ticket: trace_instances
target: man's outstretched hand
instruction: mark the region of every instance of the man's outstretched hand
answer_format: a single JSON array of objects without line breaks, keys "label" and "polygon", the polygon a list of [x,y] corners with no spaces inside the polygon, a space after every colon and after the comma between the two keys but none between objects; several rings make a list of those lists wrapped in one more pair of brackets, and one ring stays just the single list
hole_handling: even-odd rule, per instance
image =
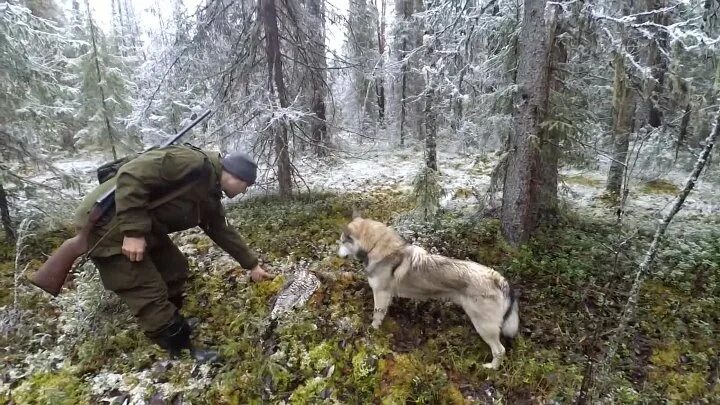
[{"label": "man's outstretched hand", "polygon": [[272,274],[267,272],[261,265],[258,265],[252,269],[250,273],[251,279],[255,282],[259,282],[265,280],[269,280],[274,279],[275,276]]}]

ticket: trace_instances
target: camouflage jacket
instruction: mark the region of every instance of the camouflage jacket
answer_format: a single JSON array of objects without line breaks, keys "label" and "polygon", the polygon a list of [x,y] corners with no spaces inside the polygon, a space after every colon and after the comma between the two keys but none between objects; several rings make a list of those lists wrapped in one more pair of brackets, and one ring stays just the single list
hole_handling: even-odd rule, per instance
[{"label": "camouflage jacket", "polygon": [[[153,245],[153,234],[175,232],[198,226],[219,246],[231,255],[244,269],[252,269],[258,262],[256,256],[247,246],[237,231],[228,224],[221,201],[220,177],[222,169],[219,153],[204,152],[184,145],[174,145],[146,152],[121,167],[116,176],[103,183],[86,196],[75,214],[75,225],[79,228],[84,224],[95,201],[112,186],[116,185],[114,215],[98,223],[90,237],[89,246],[93,247],[99,241],[92,255],[101,257],[120,254],[124,236],[145,236],[149,250]],[[149,202],[187,183],[188,179],[197,179],[197,184],[181,195],[149,211],[145,208]]]}]

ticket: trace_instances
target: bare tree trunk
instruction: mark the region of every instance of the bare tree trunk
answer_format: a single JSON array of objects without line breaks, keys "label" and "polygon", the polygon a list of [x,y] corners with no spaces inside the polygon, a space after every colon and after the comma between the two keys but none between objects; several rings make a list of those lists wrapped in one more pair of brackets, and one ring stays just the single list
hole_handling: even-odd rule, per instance
[{"label": "bare tree trunk", "polygon": [[425,164],[430,168],[437,171],[437,145],[435,141],[437,135],[437,116],[434,105],[435,90],[431,81],[433,79],[428,77],[428,86],[425,95],[425,126],[426,130],[425,139]]},{"label": "bare tree trunk", "polygon": [[606,189],[609,194],[620,197],[622,188],[626,165],[625,164],[628,152],[629,142],[629,137],[633,130],[633,113],[635,109],[635,97],[629,85],[629,80],[626,73],[624,60],[624,56],[618,52],[614,60],[615,70],[613,90],[613,123],[612,127],[613,143],[613,159],[611,162],[607,180]]},{"label": "bare tree trunk", "polygon": [[519,38],[517,80],[518,90],[515,102],[515,129],[509,140],[509,150],[508,163],[504,182],[501,219],[503,234],[511,245],[517,246],[526,242],[532,235],[541,221],[554,214],[557,206],[557,160],[555,146],[548,143],[548,134],[540,126],[547,116],[549,100],[549,72],[551,64],[551,53],[552,35],[555,31],[554,24],[549,27],[545,22],[544,13],[546,0],[525,0],[523,23]]},{"label": "bare tree trunk", "polygon": [[463,83],[465,72],[465,68],[460,72],[457,84],[457,88],[460,95],[452,97],[450,102],[452,111],[451,126],[452,131],[460,131],[463,115],[463,101],[462,97]]},{"label": "bare tree trunk", "polygon": [[383,79],[384,70],[383,66],[385,45],[386,44],[385,29],[386,0],[381,0],[381,10],[380,19],[378,23],[378,46],[380,61],[380,70],[379,68],[380,75],[376,78],[375,83],[378,106],[378,119],[383,126],[385,114],[385,95]]},{"label": "bare tree trunk", "polygon": [[[425,97],[424,120],[426,132],[425,141],[426,166],[432,170],[437,171],[437,156],[436,147],[437,125],[437,117],[434,104],[435,90],[432,74],[428,71],[426,74]],[[433,46],[429,44],[426,55],[427,61],[432,66],[436,65],[434,64]]]},{"label": "bare tree trunk", "polygon": [[425,142],[426,164],[428,168],[437,171],[437,163],[436,140],[437,132],[436,115],[434,107],[434,89],[429,87],[426,94],[425,101],[425,117],[426,133]]},{"label": "bare tree trunk", "polygon": [[74,132],[67,128],[61,132],[60,147],[65,150],[75,151],[75,145],[76,141],[74,136]]},{"label": "bare tree trunk", "polygon": [[679,151],[682,144],[685,140],[687,136],[688,128],[690,122],[690,118],[692,113],[692,104],[689,100],[688,102],[683,115],[680,126],[678,138],[676,145],[675,155],[674,159],[677,161]]},{"label": "bare tree trunk", "polygon": [[9,205],[6,193],[2,184],[0,184],[0,216],[2,221],[2,225],[4,230],[7,241],[14,241],[16,236],[14,228],[12,222],[9,209]]},{"label": "bare tree trunk", "polygon": [[327,154],[327,134],[325,101],[326,79],[327,63],[325,55],[326,50],[325,45],[325,28],[323,6],[322,0],[308,0],[307,4],[309,13],[312,19],[311,27],[318,27],[318,30],[311,30],[309,34],[312,38],[312,46],[314,49],[310,51],[313,61],[310,71],[313,91],[313,95],[311,103],[313,113],[315,114],[311,129],[312,138],[315,143],[315,151],[318,156],[323,156]]},{"label": "bare tree trunk", "polygon": [[[666,60],[663,57],[660,48],[666,48],[667,34],[664,30],[660,30],[657,40],[651,40],[649,48],[648,61],[648,66],[651,66],[653,79],[648,81],[647,97],[648,122],[653,128],[661,127],[663,114],[660,105],[660,98],[663,88],[665,74],[668,68]],[[652,11],[662,9],[665,5],[665,0],[647,0],[647,10]],[[668,20],[668,13],[654,13],[652,19],[655,24],[666,25]]]},{"label": "bare tree trunk", "polygon": [[112,130],[109,117],[109,113],[106,102],[105,94],[102,83],[102,79],[96,43],[94,23],[93,22],[88,0],[86,0],[86,7],[88,11],[88,16],[90,24],[91,36],[93,50],[93,54],[98,80],[98,87],[100,91],[102,105],[104,118],[106,124],[107,132],[111,147],[113,156],[113,159],[117,159],[117,155],[115,147],[115,142],[112,134]]},{"label": "bare tree trunk", "polygon": [[[123,15],[123,4],[122,0],[117,0],[117,20],[116,24],[118,25],[119,29],[118,33],[120,38],[120,43],[121,47],[120,51],[122,56],[127,56],[126,32]],[[115,14],[113,11],[113,15],[115,18]],[[113,4],[116,2],[113,0]]]},{"label": "bare tree trunk", "polygon": [[409,28],[413,9],[413,5],[412,0],[396,0],[396,19],[399,20],[401,33],[398,39],[401,45],[397,53],[401,68],[400,77],[401,82],[399,104],[400,102],[400,145],[404,145],[406,137],[406,124],[408,112],[407,98],[409,91],[409,61],[407,60]]},{"label": "bare tree trunk", "polygon": [[[412,115],[411,120],[415,125],[416,136],[418,140],[424,140],[426,136],[425,129],[426,131],[425,120],[422,104],[416,101],[411,106]],[[410,35],[414,40],[413,49],[419,49],[423,44],[423,39],[425,28],[424,19],[415,19],[411,27]],[[414,74],[409,77],[410,81],[410,91],[412,96],[419,98],[424,90],[423,77],[419,74]],[[410,0],[412,6],[408,19],[412,18],[412,14],[425,11],[425,7],[424,0]]]},{"label": "bare tree trunk", "polygon": [[128,35],[129,33],[130,45],[132,48],[133,53],[137,54],[139,50],[143,55],[143,59],[145,55],[143,51],[138,49],[137,40],[139,36],[139,29],[136,18],[134,12],[134,8],[131,1],[128,4],[128,0],[118,0],[124,4],[124,11],[122,14],[125,18],[125,23],[122,25],[125,27],[125,31]]},{"label": "bare tree trunk", "polygon": [[[406,106],[407,86],[407,61],[402,61],[401,74],[401,96],[400,101],[401,105],[400,118],[400,145],[404,145],[405,135]],[[400,54],[401,61],[405,56],[404,56],[406,49],[406,41],[404,38],[402,41],[402,46]]]},{"label": "bare tree trunk", "polygon": [[[287,91],[285,86],[283,77],[278,28],[277,15],[275,0],[261,0],[260,4],[266,41],[266,52],[268,63],[268,85],[272,93],[276,92],[280,105],[284,108],[288,107]],[[280,128],[274,128],[274,147],[277,157],[279,192],[281,196],[287,196],[291,194],[292,187],[291,170],[291,165],[288,148],[288,137],[286,124],[282,123]]]},{"label": "bare tree trunk", "polygon": [[681,209],[685,200],[695,186],[700,174],[707,163],[720,131],[720,109],[714,120],[713,129],[705,141],[705,146],[684,186],[683,190],[678,194],[671,209],[665,216],[656,231],[652,242],[642,262],[638,268],[635,277],[629,296],[620,319],[618,327],[609,344],[608,349],[601,364],[600,383],[596,388],[595,393],[600,392],[603,388],[604,381],[610,364],[613,360],[619,344],[632,317],[636,308],[643,277],[651,267],[659,249],[660,243],[669,225],[674,217]]}]

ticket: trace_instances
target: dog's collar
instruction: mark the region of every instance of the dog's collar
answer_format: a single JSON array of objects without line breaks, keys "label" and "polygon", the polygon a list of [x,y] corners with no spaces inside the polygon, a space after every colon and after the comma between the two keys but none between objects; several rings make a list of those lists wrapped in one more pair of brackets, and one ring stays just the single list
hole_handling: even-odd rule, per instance
[{"label": "dog's collar", "polygon": [[396,270],[400,267],[404,260],[400,260],[395,264],[391,270],[391,277],[394,277]]},{"label": "dog's collar", "polygon": [[380,241],[376,241],[373,245],[366,253],[368,254],[375,249],[375,248],[379,242]]},{"label": "dog's collar", "polygon": [[364,266],[368,267],[367,266],[369,263],[369,255],[371,251],[373,251],[379,242],[380,241],[376,241],[370,249],[366,251],[361,249],[358,253],[357,255],[362,261]]}]

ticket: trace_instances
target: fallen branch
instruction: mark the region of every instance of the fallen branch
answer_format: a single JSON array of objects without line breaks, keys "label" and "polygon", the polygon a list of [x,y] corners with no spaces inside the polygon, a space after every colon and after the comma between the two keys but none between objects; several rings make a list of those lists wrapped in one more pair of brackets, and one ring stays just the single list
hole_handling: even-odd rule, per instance
[{"label": "fallen branch", "polygon": [[664,235],[667,228],[675,215],[680,211],[685,200],[694,187],[700,174],[707,162],[720,131],[720,109],[716,116],[713,129],[705,141],[705,146],[682,190],[677,196],[671,209],[665,216],[656,231],[652,242],[642,262],[638,268],[635,277],[628,299],[626,303],[616,332],[610,341],[607,352],[600,364],[600,371],[597,376],[599,384],[594,391],[596,393],[604,391],[604,386],[607,381],[607,374],[609,367],[615,356],[619,344],[632,317],[637,306],[638,298],[643,276],[649,271],[658,251],[660,242]]}]

